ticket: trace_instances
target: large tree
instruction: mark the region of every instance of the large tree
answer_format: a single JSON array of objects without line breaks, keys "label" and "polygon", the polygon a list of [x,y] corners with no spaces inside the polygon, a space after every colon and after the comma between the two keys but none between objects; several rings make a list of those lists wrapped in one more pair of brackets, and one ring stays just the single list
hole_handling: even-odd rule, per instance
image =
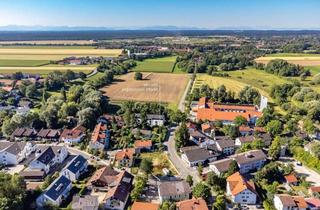
[{"label": "large tree", "polygon": [[203,182],[199,182],[201,183],[198,183],[193,187],[192,192],[194,197],[198,198],[202,198],[206,200],[208,200],[211,195],[211,191],[208,185]]},{"label": "large tree", "polygon": [[175,137],[176,147],[179,148],[186,146],[187,143],[189,139],[189,133],[187,127],[185,123],[182,123],[180,127],[176,130]]}]

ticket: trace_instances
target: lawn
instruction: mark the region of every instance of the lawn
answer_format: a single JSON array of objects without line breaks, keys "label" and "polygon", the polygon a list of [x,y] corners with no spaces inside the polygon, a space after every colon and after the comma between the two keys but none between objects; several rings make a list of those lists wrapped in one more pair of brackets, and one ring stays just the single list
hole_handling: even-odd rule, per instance
[{"label": "lawn", "polygon": [[137,62],[137,66],[133,69],[134,71],[145,72],[152,72],[165,73],[169,73],[173,71],[174,64],[177,56],[172,56],[168,57],[159,58],[151,59],[147,59],[141,62]]},{"label": "lawn", "polygon": [[33,67],[45,65],[49,63],[49,61],[47,60],[0,60],[0,67]]},{"label": "lawn", "polygon": [[147,158],[151,160],[152,160],[153,166],[153,174],[156,175],[163,175],[162,169],[166,168],[174,175],[178,174],[177,173],[176,169],[174,167],[171,162],[170,162],[168,157],[167,154],[166,154],[162,152],[155,152],[151,153],[141,153],[140,156],[141,159]]}]

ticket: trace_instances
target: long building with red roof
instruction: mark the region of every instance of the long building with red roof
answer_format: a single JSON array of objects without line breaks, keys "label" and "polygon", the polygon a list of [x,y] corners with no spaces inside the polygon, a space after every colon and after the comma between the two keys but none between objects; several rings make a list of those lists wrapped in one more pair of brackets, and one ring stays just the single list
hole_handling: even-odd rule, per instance
[{"label": "long building with red roof", "polygon": [[205,120],[212,121],[221,121],[225,124],[232,124],[236,117],[238,116],[242,116],[247,119],[248,122],[254,124],[258,118],[262,116],[262,112],[258,110],[258,107],[254,105],[248,105],[230,104],[226,104],[216,103],[207,99],[207,98],[204,97],[199,99],[198,106],[192,110],[196,113],[196,119],[198,120],[207,121]]}]

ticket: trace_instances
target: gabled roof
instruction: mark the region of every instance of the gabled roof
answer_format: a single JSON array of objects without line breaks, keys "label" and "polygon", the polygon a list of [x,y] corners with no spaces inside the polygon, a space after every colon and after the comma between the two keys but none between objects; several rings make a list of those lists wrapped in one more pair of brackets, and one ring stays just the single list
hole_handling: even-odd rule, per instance
[{"label": "gabled roof", "polygon": [[116,151],[115,158],[118,161],[125,159],[133,159],[133,154],[134,156],[135,150],[132,148],[128,148],[126,149],[121,150],[117,152]]},{"label": "gabled roof", "polygon": [[98,142],[102,143],[102,144],[106,143],[104,141],[107,136],[106,132],[107,130],[107,126],[102,123],[98,123],[95,127],[94,131],[92,133],[91,140],[93,143]]},{"label": "gabled roof", "polygon": [[234,141],[232,140],[218,140],[217,139],[216,144],[223,149],[229,147],[234,147],[235,145]]},{"label": "gabled roof", "polygon": [[55,154],[52,148],[52,147],[48,146],[50,147],[45,147],[42,149],[37,150],[36,152],[41,154],[35,159],[35,160],[40,162],[46,165],[50,163],[50,162],[55,156]]},{"label": "gabled roof", "polygon": [[237,154],[232,156],[237,162],[240,166],[240,164],[245,164],[262,160],[266,160],[267,156],[265,154],[262,150],[253,150],[246,152]]},{"label": "gabled roof", "polygon": [[184,152],[189,162],[191,162],[205,160],[215,157],[216,156],[212,154],[207,150],[205,148],[195,147],[195,148],[187,150]]},{"label": "gabled roof", "polygon": [[99,181],[101,183],[103,183],[107,185],[111,185],[117,178],[117,175],[120,173],[116,171],[109,166],[105,166],[97,170],[91,178],[90,177],[89,184],[92,184]]},{"label": "gabled roof", "polygon": [[192,199],[181,201],[176,203],[177,207],[178,210],[209,210],[207,204],[205,200],[201,198],[192,198]]},{"label": "gabled roof", "polygon": [[313,193],[320,193],[320,186],[312,186],[311,188],[310,186],[310,191]]},{"label": "gabled roof", "polygon": [[81,169],[83,166],[87,161],[82,155],[78,155],[74,158],[73,158],[71,162],[68,162],[70,163],[66,166],[66,170],[67,169],[73,173],[75,174],[76,173],[81,170]]},{"label": "gabled roof", "polygon": [[20,153],[25,147],[27,143],[25,142],[15,142],[13,143],[5,149],[6,152],[16,155]]},{"label": "gabled roof", "polygon": [[320,199],[316,198],[306,198],[305,200],[309,207],[314,208],[315,208],[319,209],[320,207]]},{"label": "gabled roof", "polygon": [[295,175],[294,174],[290,174],[283,177],[287,180],[285,181],[289,183],[294,183],[298,182],[298,181]]},{"label": "gabled roof", "polygon": [[134,147],[137,148],[143,148],[152,147],[152,141],[150,140],[136,140],[134,144]]},{"label": "gabled roof", "polygon": [[153,203],[143,202],[139,202],[135,201],[132,206],[131,209],[132,210],[158,210],[160,206],[159,204]]},{"label": "gabled roof", "polygon": [[61,138],[69,138],[73,139],[78,138],[82,135],[83,135],[86,130],[83,126],[79,125],[74,128],[72,129],[64,129],[60,137]]},{"label": "gabled roof", "polygon": [[227,177],[227,181],[229,185],[230,189],[231,192],[233,196],[235,196],[244,191],[244,190],[248,190],[256,194],[257,194],[255,187],[254,182],[250,181],[246,181],[242,175],[238,172],[237,172]]},{"label": "gabled roof", "polygon": [[221,173],[223,173],[227,171],[228,171],[230,165],[232,161],[232,159],[228,158],[220,160],[219,160],[212,163],[209,165],[214,165],[217,170]]},{"label": "gabled roof", "polygon": [[56,200],[63,194],[66,189],[71,183],[71,181],[67,178],[65,176],[61,176],[55,180],[47,189],[45,193],[45,195],[52,199],[52,200]]},{"label": "gabled roof", "polygon": [[239,137],[240,142],[242,143],[246,143],[253,142],[255,139],[255,137],[251,135],[247,135],[249,136],[245,136]]},{"label": "gabled roof", "polygon": [[132,186],[133,179],[133,175],[132,175],[126,171],[122,171],[117,175],[116,186],[109,190],[106,195],[105,200],[111,198],[119,200],[123,202],[125,202],[128,195],[130,194]]},{"label": "gabled roof", "polygon": [[168,181],[160,182],[159,189],[160,196],[173,196],[187,193],[191,193],[191,189],[189,185],[185,180],[180,180],[182,181]]},{"label": "gabled roof", "polygon": [[279,194],[274,196],[278,196],[280,200],[283,205],[283,206],[288,207],[292,207],[307,208],[308,206],[308,205],[305,200],[302,196],[293,196],[286,194]]}]

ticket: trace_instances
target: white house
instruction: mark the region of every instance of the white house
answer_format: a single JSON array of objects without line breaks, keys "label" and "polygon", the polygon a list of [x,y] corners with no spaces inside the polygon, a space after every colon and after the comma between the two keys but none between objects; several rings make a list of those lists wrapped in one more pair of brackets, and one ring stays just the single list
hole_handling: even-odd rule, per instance
[{"label": "white house", "polygon": [[35,158],[29,165],[29,169],[36,169],[46,171],[44,172],[49,173],[50,169],[53,165],[62,163],[66,158],[68,155],[68,151],[66,147],[56,146],[43,146],[38,148],[35,154]]},{"label": "white house", "polygon": [[286,194],[277,194],[275,195],[274,196],[274,200],[273,198],[274,205],[277,210],[306,210],[308,207],[308,205],[305,200],[302,196],[293,196]]},{"label": "white house", "polygon": [[38,207],[42,207],[47,203],[49,203],[55,205],[60,206],[61,202],[67,197],[72,187],[72,183],[69,179],[64,176],[61,176],[55,180],[36,200],[36,204]]},{"label": "white house", "polygon": [[250,151],[234,155],[232,157],[238,164],[240,171],[241,174],[243,174],[247,173],[252,170],[256,170],[262,168],[264,164],[266,161],[267,157],[262,150],[252,150]]},{"label": "white house", "polygon": [[[164,115],[152,114],[147,114],[146,118],[147,122],[148,125],[152,127],[155,126],[162,126],[165,122],[165,117]],[[138,122],[139,123],[141,123],[141,115],[139,114],[137,114],[135,115]]]},{"label": "white house", "polygon": [[245,204],[255,204],[257,200],[257,194],[254,183],[252,181],[248,181],[243,178],[239,172],[237,172],[226,178],[228,179],[227,180],[227,194],[231,199],[234,203]]},{"label": "white house", "polygon": [[159,196],[160,202],[161,203],[166,200],[170,200],[179,201],[189,199],[191,193],[191,189],[189,185],[185,180],[180,180],[182,181],[168,181],[160,182],[158,189]]},{"label": "white house", "polygon": [[82,156],[81,155],[77,155],[76,157],[72,159],[66,167],[62,170],[61,174],[63,175],[72,181],[74,181],[78,180],[79,176],[87,169],[88,163],[86,159]]},{"label": "white house", "polygon": [[216,146],[218,150],[219,151],[226,155],[230,155],[234,153],[235,149],[235,144],[233,140],[221,139],[222,140],[217,140],[216,142]]},{"label": "white house", "polygon": [[35,151],[36,147],[36,145],[30,142],[0,142],[0,164],[7,165],[16,165],[22,161],[26,158],[33,152]]}]

